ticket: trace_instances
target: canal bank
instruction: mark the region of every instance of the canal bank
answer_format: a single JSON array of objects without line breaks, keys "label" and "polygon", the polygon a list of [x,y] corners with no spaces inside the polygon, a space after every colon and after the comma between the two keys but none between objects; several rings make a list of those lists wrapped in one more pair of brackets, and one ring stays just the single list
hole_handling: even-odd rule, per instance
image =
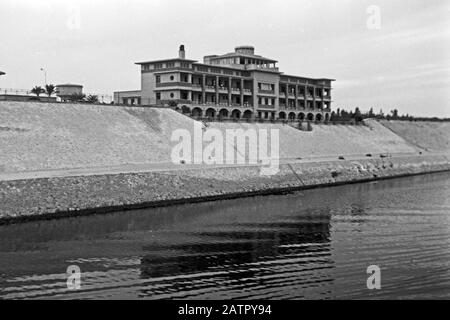
[{"label": "canal bank", "polygon": [[[281,160],[280,171],[274,176],[261,176],[259,166],[236,166],[220,167],[173,164],[171,154],[178,142],[172,139],[173,133],[181,129],[195,137],[195,127],[203,124],[170,109],[160,108],[44,103],[0,102],[0,223],[38,218],[50,218],[183,203],[214,200],[283,192],[316,187],[366,181],[449,170],[450,140],[450,122],[377,121],[372,119],[359,126],[313,124],[313,131],[302,131],[285,124],[249,123],[209,123],[207,127],[223,134],[228,130],[278,131],[279,135],[277,151]],[[380,154],[393,156],[380,159]],[[203,149],[210,143],[203,140]],[[272,155],[271,145],[266,150]],[[240,154],[247,159],[248,154]],[[347,160],[338,160],[342,156]]]},{"label": "canal bank", "polygon": [[294,162],[281,164],[279,172],[272,176],[261,176],[259,166],[219,167],[207,167],[191,169],[76,176],[0,181],[0,223],[4,224],[35,219],[44,219],[109,212],[149,207],[166,206],[176,204],[216,200],[286,192],[328,186],[370,181],[450,170],[450,161],[446,155],[401,156],[386,158],[372,158],[350,161]]}]

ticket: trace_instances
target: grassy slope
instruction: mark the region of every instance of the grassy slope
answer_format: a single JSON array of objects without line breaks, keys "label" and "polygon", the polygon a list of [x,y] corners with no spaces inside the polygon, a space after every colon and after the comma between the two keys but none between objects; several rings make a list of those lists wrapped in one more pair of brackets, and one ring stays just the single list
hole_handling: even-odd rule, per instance
[{"label": "grassy slope", "polygon": [[400,136],[401,136],[407,141],[425,150],[441,152],[450,152],[450,122],[419,122],[397,121],[382,121],[381,123],[388,128]]},{"label": "grassy slope", "polygon": [[[171,162],[170,154],[175,142],[170,141],[173,131],[177,129],[186,129],[192,134],[195,121],[171,110],[142,108],[127,108],[112,106],[13,102],[0,102],[0,172],[17,172],[21,171],[112,166],[135,163]],[[315,125],[312,132],[300,131],[289,126],[278,124],[212,123],[208,127],[223,130],[231,128],[241,128],[278,129],[280,133],[280,156],[284,158],[336,156],[350,154],[416,152],[417,149],[385,127],[376,122],[370,122],[369,126],[333,126]],[[440,136],[449,131],[447,126],[444,130],[439,130],[432,146],[439,148],[439,144],[435,146]],[[421,137],[419,129],[414,129],[416,136]],[[400,134],[407,137],[404,129]],[[448,139],[444,143],[448,146]],[[422,145],[422,141],[415,144]]]}]

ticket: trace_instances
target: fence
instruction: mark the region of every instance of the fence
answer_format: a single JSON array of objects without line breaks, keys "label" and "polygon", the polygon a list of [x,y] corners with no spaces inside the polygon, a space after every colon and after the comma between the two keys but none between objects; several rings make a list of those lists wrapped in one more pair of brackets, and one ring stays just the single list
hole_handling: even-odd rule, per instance
[{"label": "fence", "polygon": [[[0,88],[0,95],[17,95],[33,97],[37,97],[35,94],[31,92],[31,88],[30,90],[25,89],[9,88]],[[113,96],[111,95],[99,93],[84,93],[86,97],[91,96],[97,96],[98,98],[98,102],[101,103],[105,104],[109,104],[114,101],[113,100]],[[40,97],[49,96],[45,93],[42,93]],[[49,97],[57,97],[56,93],[51,93],[53,94]],[[64,102],[58,101],[56,101],[62,103]]]},{"label": "fence", "polygon": [[345,121],[321,121],[315,120],[311,121],[307,120],[300,120],[278,119],[268,119],[255,117],[249,118],[218,117],[197,117],[190,114],[183,114],[190,117],[193,119],[204,122],[231,122],[238,123],[236,122],[253,123],[279,123],[289,125],[296,125],[300,126],[304,124],[310,124],[333,125],[354,125],[356,126],[361,125],[365,125],[364,122],[357,122],[353,120]]}]

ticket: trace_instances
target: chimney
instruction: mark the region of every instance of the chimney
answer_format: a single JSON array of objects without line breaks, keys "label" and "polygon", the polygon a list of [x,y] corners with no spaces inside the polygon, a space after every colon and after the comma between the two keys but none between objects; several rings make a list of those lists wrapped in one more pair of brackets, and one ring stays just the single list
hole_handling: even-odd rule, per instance
[{"label": "chimney", "polygon": [[181,59],[185,59],[185,50],[184,45],[180,45],[179,52],[179,58]]}]

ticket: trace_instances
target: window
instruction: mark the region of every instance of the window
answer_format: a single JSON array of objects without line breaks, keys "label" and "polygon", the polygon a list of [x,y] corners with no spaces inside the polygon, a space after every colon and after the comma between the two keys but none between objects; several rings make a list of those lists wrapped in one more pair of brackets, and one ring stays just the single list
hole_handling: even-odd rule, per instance
[{"label": "window", "polygon": [[174,98],[174,93],[170,93],[170,98]]},{"label": "window", "polygon": [[209,69],[206,67],[199,67],[201,66],[197,67],[197,70],[201,72],[208,72]]},{"label": "window", "polygon": [[160,83],[161,81],[161,79],[159,75],[156,75],[156,83]]},{"label": "window", "polygon": [[161,100],[161,93],[157,92],[159,93],[156,93],[156,100],[158,100],[156,101]]},{"label": "window", "polygon": [[159,63],[154,65],[154,69],[162,69],[163,68],[163,64]]},{"label": "window", "polygon": [[175,67],[175,63],[173,62],[169,62],[171,63],[167,63],[166,66],[167,68],[171,68]]},{"label": "window", "polygon": [[174,76],[172,74],[170,77],[171,82],[172,81],[174,80]]}]

